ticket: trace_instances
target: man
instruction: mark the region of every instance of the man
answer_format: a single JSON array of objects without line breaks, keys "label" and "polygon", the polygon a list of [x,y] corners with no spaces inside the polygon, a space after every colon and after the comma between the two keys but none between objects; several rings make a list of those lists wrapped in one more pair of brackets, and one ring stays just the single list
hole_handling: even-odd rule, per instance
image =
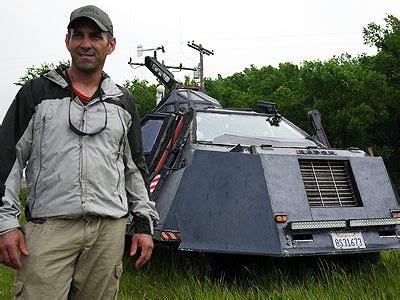
[{"label": "man", "polygon": [[[116,297],[122,266],[121,262],[128,211],[133,215],[133,233],[130,256],[141,253],[135,264],[137,269],[150,259],[153,246],[152,236],[154,223],[159,220],[154,205],[149,199],[143,178],[146,178],[147,169],[143,155],[140,126],[135,105],[131,94],[124,88],[115,84],[102,70],[107,56],[114,51],[116,42],[111,21],[108,15],[97,7],[90,5],[72,11],[65,42],[72,59],[70,67],[61,66],[24,85],[18,93],[4,119],[0,134],[0,262],[16,269],[17,273],[13,291],[17,298],[38,299],[109,299]],[[28,221],[22,234],[19,221],[20,213],[19,193],[22,173],[25,166],[28,191],[28,196],[25,210]]]}]

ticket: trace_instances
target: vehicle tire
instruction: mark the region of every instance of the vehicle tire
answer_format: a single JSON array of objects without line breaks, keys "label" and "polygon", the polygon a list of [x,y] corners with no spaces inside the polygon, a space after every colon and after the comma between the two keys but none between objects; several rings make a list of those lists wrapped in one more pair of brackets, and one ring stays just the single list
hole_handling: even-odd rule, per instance
[{"label": "vehicle tire", "polygon": [[356,259],[361,262],[366,261],[367,261],[374,264],[378,263],[380,256],[380,252],[371,252],[369,253],[365,253],[357,255]]},{"label": "vehicle tire", "polygon": [[191,275],[205,277],[211,277],[219,270],[217,261],[214,255],[210,253],[194,252],[188,252],[176,250],[172,250],[174,255],[172,255],[174,268],[178,271],[184,275]]}]

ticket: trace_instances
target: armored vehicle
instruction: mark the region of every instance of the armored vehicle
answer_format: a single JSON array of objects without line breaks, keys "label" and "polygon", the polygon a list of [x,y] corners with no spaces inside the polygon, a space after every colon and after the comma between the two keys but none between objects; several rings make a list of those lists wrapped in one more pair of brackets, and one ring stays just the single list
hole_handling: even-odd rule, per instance
[{"label": "armored vehicle", "polygon": [[151,196],[161,217],[153,238],[158,242],[177,246],[180,251],[258,255],[279,257],[378,252],[400,248],[400,205],[382,158],[371,156],[357,148],[331,149],[319,123],[317,111],[312,111],[311,116],[318,133],[314,138],[280,115],[273,103],[260,102],[256,111],[223,109],[217,100],[198,90],[180,88],[155,59],[146,56],[146,64],[161,81],[172,88],[169,93],[142,121],[142,132],[145,155],[150,170]]}]

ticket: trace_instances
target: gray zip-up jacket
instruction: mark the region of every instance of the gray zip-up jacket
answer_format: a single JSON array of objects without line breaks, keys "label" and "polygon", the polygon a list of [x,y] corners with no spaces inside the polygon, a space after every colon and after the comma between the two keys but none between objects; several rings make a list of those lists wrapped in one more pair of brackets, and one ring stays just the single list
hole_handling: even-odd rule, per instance
[{"label": "gray zip-up jacket", "polygon": [[[134,217],[135,225],[134,231],[141,233],[153,233],[153,224],[159,219],[153,202],[149,200],[144,181],[147,175],[147,169],[142,150],[140,125],[135,104],[132,96],[125,88],[118,86],[104,73],[100,89],[86,106],[73,92],[68,80],[63,73],[65,66],[57,68],[25,84],[18,93],[4,119],[0,132],[0,234],[19,227],[19,218],[21,211],[19,199],[20,186],[23,172],[25,167],[28,195],[25,210],[28,218],[78,218],[87,214],[92,214],[104,217],[121,218],[130,211]],[[79,132],[94,133],[93,135],[80,135]]]}]

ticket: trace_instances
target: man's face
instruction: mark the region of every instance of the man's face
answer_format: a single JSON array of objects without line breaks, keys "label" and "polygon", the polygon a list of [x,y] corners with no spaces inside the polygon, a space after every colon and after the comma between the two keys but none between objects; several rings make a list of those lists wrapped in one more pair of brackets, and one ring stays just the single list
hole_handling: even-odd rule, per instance
[{"label": "man's face", "polygon": [[95,23],[91,20],[86,18],[81,18],[83,19],[77,20],[70,31],[70,36],[66,35],[66,46],[71,55],[72,61],[72,67],[76,67],[80,71],[88,74],[95,73],[102,70],[107,56],[108,54],[112,53],[115,48],[115,38],[107,36],[107,33],[101,31]]}]

